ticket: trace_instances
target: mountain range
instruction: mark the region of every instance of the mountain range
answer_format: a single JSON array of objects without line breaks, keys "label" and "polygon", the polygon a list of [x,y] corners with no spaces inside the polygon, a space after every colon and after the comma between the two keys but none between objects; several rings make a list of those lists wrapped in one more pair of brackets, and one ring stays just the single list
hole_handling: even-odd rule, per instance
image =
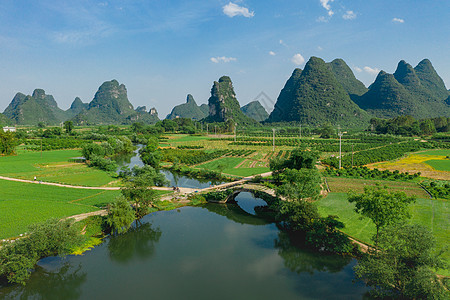
[{"label": "mountain range", "polygon": [[[344,60],[336,59],[328,63],[317,57],[310,57],[303,70],[295,69],[278,96],[273,110],[269,116],[259,102],[253,101],[241,108],[236,96],[230,77],[224,76],[213,83],[208,104],[198,106],[192,95],[188,95],[185,103],[175,106],[166,119],[187,118],[209,122],[226,122],[230,120],[240,124],[254,125],[258,122],[299,122],[306,125],[321,125],[327,123],[351,127],[366,126],[371,117],[389,118],[401,115],[410,115],[418,119],[443,116],[450,117],[450,93],[428,59],[424,59],[414,68],[403,60],[398,63],[396,71],[392,74],[380,71],[375,81],[367,88],[356,77]],[[53,96],[47,95],[43,89],[35,89],[31,96],[18,92],[0,117],[0,124],[36,125],[40,122],[50,125],[56,125],[67,120],[71,120],[80,125],[109,124],[130,124],[137,121],[148,124],[153,124],[160,120],[155,107],[147,111],[145,106],[134,108],[128,99],[126,87],[115,80],[103,82],[90,103],[84,103],[77,97],[66,112],[59,108]]]}]

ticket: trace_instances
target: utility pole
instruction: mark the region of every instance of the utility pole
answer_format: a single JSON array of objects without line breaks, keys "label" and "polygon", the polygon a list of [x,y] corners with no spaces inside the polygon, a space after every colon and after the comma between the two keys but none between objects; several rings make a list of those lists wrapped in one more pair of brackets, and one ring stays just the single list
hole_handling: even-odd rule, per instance
[{"label": "utility pole", "polygon": [[236,142],[236,131],[237,123],[235,123],[234,130],[234,142]]},{"label": "utility pole", "polygon": [[209,134],[208,130],[209,124],[206,124],[207,128],[207,136]]},{"label": "utility pole", "polygon": [[301,140],[302,137],[302,128],[301,127],[302,127],[300,123],[300,134],[299,136]]},{"label": "utility pole", "polygon": [[215,130],[215,134],[217,137],[217,126],[216,125],[214,126]]},{"label": "utility pole", "polygon": [[354,144],[352,144],[352,169],[353,167],[353,160],[354,148]]},{"label": "utility pole", "polygon": [[339,130],[338,134],[339,138],[339,169],[341,169],[341,139],[343,134],[340,130],[340,127]]},{"label": "utility pole", "polygon": [[272,130],[273,132],[273,153],[275,150],[275,130],[277,130],[273,128]]}]

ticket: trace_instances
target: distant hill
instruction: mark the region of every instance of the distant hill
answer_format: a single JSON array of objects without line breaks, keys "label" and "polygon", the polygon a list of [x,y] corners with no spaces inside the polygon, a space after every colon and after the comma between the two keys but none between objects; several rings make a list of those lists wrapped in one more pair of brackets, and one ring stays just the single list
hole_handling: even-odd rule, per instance
[{"label": "distant hill", "polygon": [[204,118],[209,115],[203,111],[197,104],[191,94],[188,94],[187,97],[186,103],[175,106],[172,110],[170,114],[167,115],[166,119],[187,118],[195,120],[199,120]]},{"label": "distant hill", "polygon": [[129,101],[127,95],[127,91],[125,85],[121,84],[116,80],[112,80],[105,82],[100,86],[93,99],[89,104],[88,108],[77,115],[73,119],[76,124],[120,124],[127,123],[127,117],[136,113],[132,105]]},{"label": "distant hill", "polygon": [[66,111],[67,118],[70,119],[85,110],[89,107],[89,104],[87,103],[83,103],[79,97],[76,97],[72,103],[69,109],[67,110]]},{"label": "distant hill", "polygon": [[254,125],[258,124],[256,121],[248,117],[241,111],[240,106],[235,94],[231,79],[227,76],[222,76],[218,82],[214,81],[211,91],[211,96],[208,101],[209,111],[209,116],[203,120],[207,122],[226,122],[231,120],[239,124]]},{"label": "distant hill", "polygon": [[383,71],[379,73],[374,83],[369,87],[369,91],[356,100],[357,104],[362,108],[381,118],[392,118],[401,115],[410,115],[418,119],[438,117],[442,116],[446,117],[450,116],[450,107],[446,100],[448,97],[448,92],[442,80],[436,72],[428,59],[424,59],[414,68],[403,60],[399,62],[396,70],[393,74],[389,74]]},{"label": "distant hill", "polygon": [[147,124],[154,124],[160,121],[156,108],[151,108],[148,113],[146,110],[146,106],[141,106],[137,108],[136,108],[135,112],[128,116],[124,122],[126,124],[130,124],[134,122],[139,122]]},{"label": "distant hill", "polygon": [[316,125],[322,125],[326,123],[337,125],[356,127],[364,126],[368,122],[370,117],[366,112],[362,110],[351,100],[349,95],[342,85],[337,79],[330,66],[325,63],[322,59],[315,57],[311,57],[305,66],[305,70],[296,69],[285,85],[278,98],[273,111],[269,117],[268,122],[286,122],[295,121],[303,124]]},{"label": "distant hill", "polygon": [[201,104],[199,107],[201,111],[206,115],[204,116],[208,116],[209,114],[209,108],[208,104]]},{"label": "distant hill", "polygon": [[241,111],[247,116],[259,122],[261,122],[267,119],[269,115],[265,109],[260,103],[259,101],[252,101],[246,105],[242,107],[241,106]]},{"label": "distant hill", "polygon": [[56,125],[68,119],[67,113],[59,108],[55,100],[52,95],[46,95],[44,90],[40,89],[35,89],[32,95],[27,96],[21,93],[17,93],[5,110],[4,115],[10,119],[14,124],[23,125],[35,125],[41,122],[43,122],[48,125]]}]

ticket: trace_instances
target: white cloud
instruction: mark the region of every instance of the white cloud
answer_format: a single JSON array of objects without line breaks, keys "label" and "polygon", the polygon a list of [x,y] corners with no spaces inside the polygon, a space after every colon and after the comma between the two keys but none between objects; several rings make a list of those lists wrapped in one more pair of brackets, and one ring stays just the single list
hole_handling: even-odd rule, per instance
[{"label": "white cloud", "polygon": [[328,22],[328,18],[327,20],[324,16],[321,16],[316,19],[317,22],[321,22],[325,23]]},{"label": "white cloud", "polygon": [[353,68],[356,72],[361,73],[363,70],[360,68],[356,66],[353,67]]},{"label": "white cloud", "polygon": [[210,60],[214,63],[218,63],[222,62],[226,63],[234,61],[238,60],[237,59],[233,57],[228,57],[223,56],[219,57],[211,57]]},{"label": "white cloud", "polygon": [[291,59],[291,60],[294,64],[299,65],[303,64],[305,61],[304,57],[300,54],[298,53],[294,55]]},{"label": "white cloud", "polygon": [[404,19],[398,18],[394,18],[393,17],[392,22],[399,23],[404,23]]},{"label": "white cloud", "polygon": [[223,6],[223,13],[229,17],[240,16],[238,15],[250,18],[254,16],[254,11],[249,12],[248,8],[243,7],[231,2],[230,1],[227,5]]},{"label": "white cloud", "polygon": [[322,7],[326,9],[329,16],[331,17],[334,13],[332,9],[331,10],[331,5],[329,3],[333,2],[335,0],[320,0],[320,2],[322,6]]},{"label": "white cloud", "polygon": [[274,56],[276,55],[276,53],[272,51],[269,51],[269,55]]},{"label": "white cloud", "polygon": [[279,44],[283,46],[288,47],[286,43],[281,39],[279,40]]},{"label": "white cloud", "polygon": [[351,20],[356,18],[356,14],[353,11],[349,10],[350,11],[345,11],[347,12],[343,15],[343,19],[347,20]]},{"label": "white cloud", "polygon": [[373,68],[366,66],[362,69],[366,72],[370,74],[377,74],[381,71],[377,68]]},{"label": "white cloud", "polygon": [[319,47],[318,45],[317,50],[322,51],[323,49],[320,45]]}]

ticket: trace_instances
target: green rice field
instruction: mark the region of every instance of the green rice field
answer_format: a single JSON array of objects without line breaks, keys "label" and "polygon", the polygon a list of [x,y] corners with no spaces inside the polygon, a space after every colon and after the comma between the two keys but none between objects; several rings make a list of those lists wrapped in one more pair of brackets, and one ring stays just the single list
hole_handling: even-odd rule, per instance
[{"label": "green rice field", "polygon": [[41,222],[53,217],[58,218],[63,218],[73,215],[95,211],[101,207],[112,201],[119,195],[120,191],[110,191],[78,189],[27,183],[0,180],[0,238],[6,238],[13,237],[25,232],[30,224]]},{"label": "green rice field", "polygon": [[69,162],[70,158],[82,156],[79,150],[55,150],[53,151],[46,151],[42,152],[42,157],[40,152],[20,152],[15,156],[0,157],[0,175],[3,176],[31,180],[36,176],[38,180],[76,185],[89,186],[104,186],[117,180],[105,172],[94,168],[90,168],[81,163],[73,163]]}]

